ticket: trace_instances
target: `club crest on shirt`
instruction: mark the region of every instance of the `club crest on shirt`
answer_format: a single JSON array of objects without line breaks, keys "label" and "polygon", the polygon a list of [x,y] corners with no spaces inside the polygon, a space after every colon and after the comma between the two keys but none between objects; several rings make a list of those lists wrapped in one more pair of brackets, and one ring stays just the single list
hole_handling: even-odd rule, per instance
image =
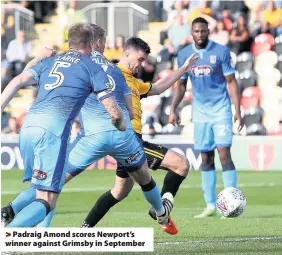
[{"label": "club crest on shirt", "polygon": [[215,55],[211,55],[210,58],[210,62],[211,64],[215,64],[216,62],[216,56]]}]

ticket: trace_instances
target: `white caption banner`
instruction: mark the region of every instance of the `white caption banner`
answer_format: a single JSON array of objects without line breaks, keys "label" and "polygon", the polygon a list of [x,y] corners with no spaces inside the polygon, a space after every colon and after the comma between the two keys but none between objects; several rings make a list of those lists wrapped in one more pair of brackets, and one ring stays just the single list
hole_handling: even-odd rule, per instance
[{"label": "white caption banner", "polygon": [[47,229],[41,228],[2,228],[0,240],[1,246],[1,251],[39,252],[66,252],[70,251],[74,252],[78,251],[85,252],[136,252],[153,251],[154,247],[154,235],[153,228],[75,228],[71,229],[61,228],[51,228]]}]

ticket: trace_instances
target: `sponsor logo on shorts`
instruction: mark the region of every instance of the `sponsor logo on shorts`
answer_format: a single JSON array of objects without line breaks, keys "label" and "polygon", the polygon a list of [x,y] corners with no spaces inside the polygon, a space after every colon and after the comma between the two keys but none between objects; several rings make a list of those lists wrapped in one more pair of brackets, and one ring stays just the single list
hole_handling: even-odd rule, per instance
[{"label": "sponsor logo on shorts", "polygon": [[47,177],[47,173],[46,173],[43,171],[36,169],[34,169],[33,172],[33,178],[40,180],[45,180]]},{"label": "sponsor logo on shorts", "polygon": [[140,153],[140,152],[135,153],[137,154],[132,155],[125,160],[126,163],[129,164],[133,161],[136,160]]}]

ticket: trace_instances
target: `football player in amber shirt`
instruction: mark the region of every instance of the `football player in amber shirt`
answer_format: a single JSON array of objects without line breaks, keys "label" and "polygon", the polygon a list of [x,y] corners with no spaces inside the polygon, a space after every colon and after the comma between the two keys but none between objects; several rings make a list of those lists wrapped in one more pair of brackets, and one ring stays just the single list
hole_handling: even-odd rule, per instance
[{"label": "football player in amber shirt", "polygon": [[[134,74],[138,73],[140,67],[150,52],[150,47],[142,39],[133,37],[127,40],[124,47],[124,51],[118,66],[121,70],[132,93],[132,100],[134,111],[134,118],[132,121],[133,127],[142,144],[147,157],[148,165],[152,170],[163,169],[168,171],[166,175],[161,193],[163,197],[163,203],[165,207],[173,207],[171,201],[165,198],[170,193],[174,198],[180,186],[186,177],[189,171],[190,165],[186,157],[179,154],[160,145],[147,142],[142,140],[141,127],[141,118],[142,114],[140,98],[155,95],[159,95],[169,88],[183,75],[190,70],[198,59],[198,54],[191,55],[181,67],[170,75],[159,80],[155,83],[145,83],[135,78]],[[99,222],[109,209],[128,195],[133,186],[134,182],[125,171],[122,171],[123,167],[118,165],[116,176],[116,181],[114,187],[109,191],[105,193],[99,198],[83,223],[83,227],[93,227]],[[152,218],[156,219],[156,213],[152,208],[149,213]]]}]

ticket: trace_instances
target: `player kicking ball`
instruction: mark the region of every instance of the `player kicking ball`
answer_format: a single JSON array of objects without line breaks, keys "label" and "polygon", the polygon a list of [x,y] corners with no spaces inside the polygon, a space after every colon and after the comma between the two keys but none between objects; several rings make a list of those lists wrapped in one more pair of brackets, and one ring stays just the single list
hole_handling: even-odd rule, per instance
[{"label": "player kicking ball", "polygon": [[204,18],[198,17],[192,23],[192,34],[194,41],[191,45],[187,46],[178,53],[178,65],[182,66],[186,58],[192,54],[199,54],[200,58],[192,69],[179,80],[178,85],[175,89],[171,107],[171,112],[169,118],[170,123],[177,124],[176,109],[183,98],[186,90],[187,79],[190,77],[192,83],[193,99],[193,112],[192,117],[194,124],[194,135],[195,143],[194,148],[201,152],[202,162],[202,186],[206,207],[202,213],[194,217],[196,218],[203,218],[216,215],[216,173],[214,160],[215,148],[218,151],[223,171],[222,176],[225,189],[226,187],[237,187],[237,176],[236,169],[232,160],[230,150],[232,143],[233,134],[232,130],[233,120],[232,122],[231,99],[235,107],[235,111],[234,122],[238,120],[238,130],[240,131],[243,126],[243,121],[241,117],[238,85],[235,76],[235,70],[231,64],[230,52],[228,48],[209,40],[208,36],[209,34],[208,23]]},{"label": "player kicking ball", "polygon": [[[81,122],[84,123],[82,127],[81,133],[72,144],[68,158],[67,169],[69,173],[67,180],[81,172],[96,160],[109,154],[115,157],[119,163],[123,165],[125,171],[133,177],[140,185],[146,198],[156,210],[158,222],[161,224],[164,231],[174,235],[177,230],[168,214],[173,207],[163,206],[158,189],[156,184],[147,171],[147,164],[145,160],[144,152],[137,141],[131,126],[129,119],[129,115],[126,108],[131,108],[124,102],[124,98],[128,97],[130,93],[120,70],[114,65],[105,59],[101,53],[104,49],[105,39],[104,32],[97,26],[93,25],[95,42],[95,52],[92,53],[92,61],[101,64],[103,69],[105,70],[111,82],[111,86],[110,90],[113,90],[127,120],[128,125],[127,128],[129,130],[126,134],[116,133],[116,129],[110,124],[111,119],[101,112],[103,107],[95,97],[91,96],[87,99],[80,113]],[[10,206],[10,210],[21,205],[15,206],[17,203],[17,197]],[[52,211],[45,220],[49,219],[49,223],[54,211]],[[94,121],[102,125],[93,125]],[[34,192],[31,188],[27,193],[32,193]],[[190,62],[194,61],[192,56]],[[130,100],[125,100],[131,103],[131,97]],[[115,134],[114,139],[110,138]],[[92,118],[94,113],[95,119]],[[168,195],[167,199],[171,199]],[[98,116],[97,110],[100,114]]]}]

